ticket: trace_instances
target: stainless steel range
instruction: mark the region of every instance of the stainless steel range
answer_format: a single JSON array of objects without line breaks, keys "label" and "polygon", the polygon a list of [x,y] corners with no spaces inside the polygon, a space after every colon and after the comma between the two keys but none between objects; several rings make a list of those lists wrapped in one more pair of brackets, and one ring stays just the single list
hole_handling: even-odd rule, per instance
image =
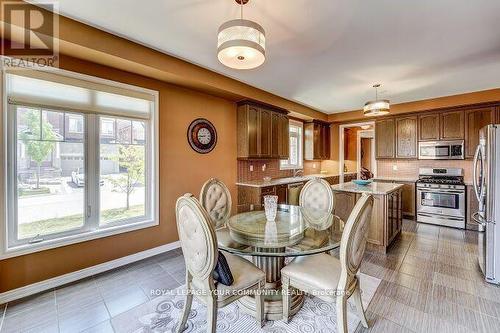
[{"label": "stainless steel range", "polygon": [[420,222],[465,229],[466,211],[466,188],[463,179],[463,169],[457,168],[419,168],[419,179],[416,184],[417,216],[417,222]]}]

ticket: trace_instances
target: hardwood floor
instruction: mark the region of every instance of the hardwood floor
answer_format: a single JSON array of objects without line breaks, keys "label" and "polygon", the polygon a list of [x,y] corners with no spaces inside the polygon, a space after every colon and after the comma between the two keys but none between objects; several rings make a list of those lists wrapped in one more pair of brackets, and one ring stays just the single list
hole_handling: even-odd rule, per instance
[{"label": "hardwood floor", "polygon": [[394,243],[386,255],[367,252],[361,268],[361,272],[383,279],[367,310],[367,314],[370,324],[369,330],[358,325],[357,332],[500,332],[500,288],[485,282],[480,272],[477,262],[477,233],[475,232],[415,223],[405,219],[401,237]]}]

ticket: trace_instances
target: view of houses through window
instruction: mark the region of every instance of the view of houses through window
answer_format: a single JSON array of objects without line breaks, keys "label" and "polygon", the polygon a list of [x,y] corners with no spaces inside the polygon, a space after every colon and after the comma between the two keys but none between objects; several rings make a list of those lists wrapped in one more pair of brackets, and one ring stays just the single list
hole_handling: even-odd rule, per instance
[{"label": "view of houses through window", "polygon": [[[86,143],[85,126],[86,118],[84,114],[16,106],[17,156],[16,164],[17,190],[17,236],[18,240],[29,239],[35,242],[37,237],[85,229],[86,199]],[[100,159],[99,169],[100,225],[145,216],[145,199],[146,121],[103,116],[99,117]]]}]

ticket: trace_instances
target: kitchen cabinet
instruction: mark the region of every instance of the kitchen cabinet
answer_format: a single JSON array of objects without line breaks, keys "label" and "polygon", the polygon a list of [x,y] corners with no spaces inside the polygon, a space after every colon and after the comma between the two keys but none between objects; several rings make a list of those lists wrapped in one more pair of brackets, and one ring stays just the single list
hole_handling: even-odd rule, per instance
[{"label": "kitchen cabinet", "polygon": [[464,140],[465,121],[464,112],[461,110],[458,111],[452,111],[444,112],[440,114],[440,140]]},{"label": "kitchen cabinet", "polygon": [[260,152],[259,156],[262,158],[270,158],[272,155],[271,150],[272,152],[271,142],[272,144],[272,114],[270,110],[260,108],[260,114],[259,112],[260,118],[259,122],[260,128]]},{"label": "kitchen cabinet", "polygon": [[393,118],[387,118],[389,119],[377,120],[375,123],[376,156],[377,159],[390,158],[395,158],[395,122]]},{"label": "kitchen cabinet", "polygon": [[237,157],[240,159],[287,159],[289,156],[289,129],[287,111],[283,109],[277,108],[248,101],[238,102],[237,119]]},{"label": "kitchen cabinet", "polygon": [[495,109],[494,107],[486,107],[482,108],[469,109],[465,111],[465,158],[473,158],[476,148],[479,143],[479,130],[486,125],[494,123]]},{"label": "kitchen cabinet", "polygon": [[412,159],[417,158],[417,130],[418,118],[415,116],[408,117],[404,117],[396,118],[395,122],[396,130],[396,158],[401,158]]},{"label": "kitchen cabinet", "polygon": [[418,126],[420,130],[419,133],[419,141],[436,141],[440,139],[440,117],[438,113],[434,113],[432,114],[424,114],[418,116]]},{"label": "kitchen cabinet", "polygon": [[416,215],[416,199],[415,182],[413,181],[396,180],[382,179],[376,179],[375,177],[375,181],[380,182],[394,183],[403,184],[401,195],[402,209],[403,216],[407,218],[414,219]]},{"label": "kitchen cabinet", "polygon": [[274,188],[276,188],[276,194],[278,197],[278,204],[287,204],[288,200],[287,198],[288,186],[288,185],[283,184],[285,185],[278,185]]},{"label": "kitchen cabinet", "polygon": [[[371,219],[369,226],[367,237],[367,247],[373,250],[385,253],[390,245],[401,232],[402,228],[402,187],[382,193],[369,193],[369,188],[367,192],[372,195],[374,200]],[[338,216],[346,222],[352,210],[362,194],[356,191],[344,190],[340,190],[333,186],[334,196],[334,206],[333,213]]]},{"label": "kitchen cabinet", "polygon": [[330,159],[330,124],[322,121],[316,120],[304,123],[304,160],[323,160]]},{"label": "kitchen cabinet", "polygon": [[386,196],[387,214],[387,228],[385,244],[390,244],[399,233],[401,232],[402,228],[402,189],[391,193]]},{"label": "kitchen cabinet", "polygon": [[345,222],[346,222],[351,212],[352,211],[357,200],[356,193],[346,192],[340,192],[334,191],[334,205],[333,214],[339,217]]}]

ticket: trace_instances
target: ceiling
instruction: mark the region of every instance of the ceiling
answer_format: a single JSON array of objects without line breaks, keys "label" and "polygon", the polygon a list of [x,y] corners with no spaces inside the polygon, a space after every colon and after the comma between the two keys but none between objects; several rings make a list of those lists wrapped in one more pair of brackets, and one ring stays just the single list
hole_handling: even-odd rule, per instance
[{"label": "ceiling", "polygon": [[500,87],[500,0],[426,0],[412,1],[390,0],[368,1],[362,0],[252,0],[244,7],[244,17],[259,22],[266,31],[266,63],[257,69],[242,71],[227,68],[218,62],[216,54],[217,28],[224,22],[239,16],[239,8],[233,0],[149,0],[141,2],[134,0],[59,0],[61,14],[207,68],[326,113],[333,113],[358,109],[374,96],[373,83],[381,83],[381,95],[395,103],[412,101]]}]

